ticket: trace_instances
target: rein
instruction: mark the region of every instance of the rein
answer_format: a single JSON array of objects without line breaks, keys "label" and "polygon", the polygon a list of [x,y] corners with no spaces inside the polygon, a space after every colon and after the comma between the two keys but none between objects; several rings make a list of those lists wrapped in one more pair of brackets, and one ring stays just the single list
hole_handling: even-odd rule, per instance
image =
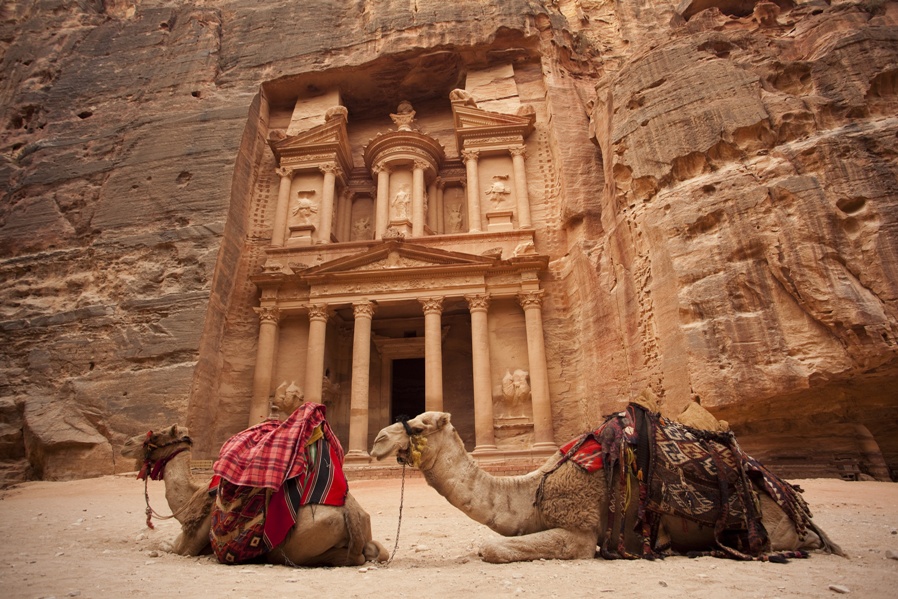
[{"label": "rein", "polygon": [[417,468],[420,464],[421,454],[426,444],[426,438],[422,435],[415,435],[409,426],[406,418],[401,418],[400,421],[404,429],[410,440],[409,451],[411,462],[397,458],[397,461],[402,464],[402,477],[399,512],[397,527],[396,537],[393,550],[389,558],[384,565],[389,565],[393,560],[398,548],[402,519],[402,514],[404,502],[404,491],[406,475],[406,467],[410,464]]},{"label": "rein", "polygon": [[[145,482],[145,487],[144,491],[146,507],[145,511],[146,515],[146,523],[148,528],[155,529],[151,519],[167,520],[174,518],[184,512],[190,504],[189,500],[178,510],[167,516],[162,515],[157,512],[151,507],[148,490],[148,482],[151,478],[154,480],[159,480],[163,478],[165,467],[174,457],[188,449],[187,447],[183,447],[162,459],[154,461],[150,460],[149,458],[145,459],[143,466],[138,474],[138,479],[142,478]],[[155,449],[182,442],[182,440],[160,446],[153,445],[149,441],[152,436],[152,431],[148,431],[144,446],[145,450]]]}]

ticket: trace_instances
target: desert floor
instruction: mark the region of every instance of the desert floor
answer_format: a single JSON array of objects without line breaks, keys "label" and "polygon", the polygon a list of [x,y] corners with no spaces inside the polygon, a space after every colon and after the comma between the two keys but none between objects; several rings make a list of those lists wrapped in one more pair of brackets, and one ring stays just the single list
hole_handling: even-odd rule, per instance
[{"label": "desert floor", "polygon": [[[391,564],[341,568],[303,569],[261,565],[224,566],[211,557],[184,558],[165,551],[179,532],[175,520],[157,521],[155,531],[145,527],[143,484],[130,474],[68,482],[31,482],[0,492],[0,598],[80,597],[84,598],[169,597],[265,598],[294,597],[584,597],[745,598],[802,597],[815,598],[845,594],[868,599],[898,596],[898,484],[820,479],[799,481],[819,525],[850,555],[850,559],[821,554],[783,564],[703,558],[670,557],[662,561],[555,560],[499,565],[482,563],[476,554],[479,544],[496,534],[464,516],[418,478],[406,480],[398,549]],[[396,541],[401,480],[351,481],[351,491],[371,515],[374,536],[392,552]],[[161,482],[150,482],[150,500],[157,512],[168,513]]]}]

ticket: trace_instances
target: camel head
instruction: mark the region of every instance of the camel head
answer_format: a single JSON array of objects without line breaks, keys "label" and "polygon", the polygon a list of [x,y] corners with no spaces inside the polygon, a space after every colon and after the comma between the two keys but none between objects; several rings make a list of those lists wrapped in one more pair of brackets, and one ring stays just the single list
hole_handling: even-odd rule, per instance
[{"label": "camel head", "polygon": [[160,479],[166,463],[177,454],[189,449],[192,444],[187,428],[176,424],[157,432],[149,431],[144,434],[137,435],[125,441],[120,453],[125,457],[135,458],[140,469],[139,478],[143,478],[149,474],[154,480]]},{"label": "camel head", "polygon": [[426,412],[410,420],[397,422],[383,429],[378,433],[371,451],[370,455],[378,460],[382,460],[392,454],[396,454],[398,463],[407,464],[417,467],[421,466],[422,453],[426,447],[429,436],[446,428],[453,429],[450,423],[450,414],[442,412]]}]

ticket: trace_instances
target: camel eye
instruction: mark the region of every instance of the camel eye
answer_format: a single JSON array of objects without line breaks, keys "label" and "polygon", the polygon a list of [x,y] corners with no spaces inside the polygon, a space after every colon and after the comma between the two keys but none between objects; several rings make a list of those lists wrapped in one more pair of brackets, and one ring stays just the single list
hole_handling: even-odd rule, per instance
[{"label": "camel eye", "polygon": [[418,435],[423,433],[425,428],[421,427],[413,427],[411,428],[412,434]]}]

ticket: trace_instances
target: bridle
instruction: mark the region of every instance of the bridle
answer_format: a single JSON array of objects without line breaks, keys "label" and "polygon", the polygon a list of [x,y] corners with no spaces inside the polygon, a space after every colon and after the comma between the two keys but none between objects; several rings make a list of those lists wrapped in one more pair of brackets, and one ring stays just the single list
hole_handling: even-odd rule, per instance
[{"label": "bridle", "polygon": [[183,447],[158,460],[151,460],[147,456],[136,478],[145,480],[145,487],[144,491],[146,506],[146,525],[151,529],[155,528],[152,522],[152,518],[163,520],[171,519],[182,513],[190,505],[190,501],[186,502],[180,509],[167,516],[161,515],[151,507],[148,492],[148,483],[149,479],[158,480],[163,479],[165,467],[177,455],[187,450],[192,443],[191,439],[187,437],[162,445],[156,445],[150,442],[154,431],[149,430],[143,444],[144,455],[148,456],[150,451],[179,443],[187,443],[189,447]]}]

